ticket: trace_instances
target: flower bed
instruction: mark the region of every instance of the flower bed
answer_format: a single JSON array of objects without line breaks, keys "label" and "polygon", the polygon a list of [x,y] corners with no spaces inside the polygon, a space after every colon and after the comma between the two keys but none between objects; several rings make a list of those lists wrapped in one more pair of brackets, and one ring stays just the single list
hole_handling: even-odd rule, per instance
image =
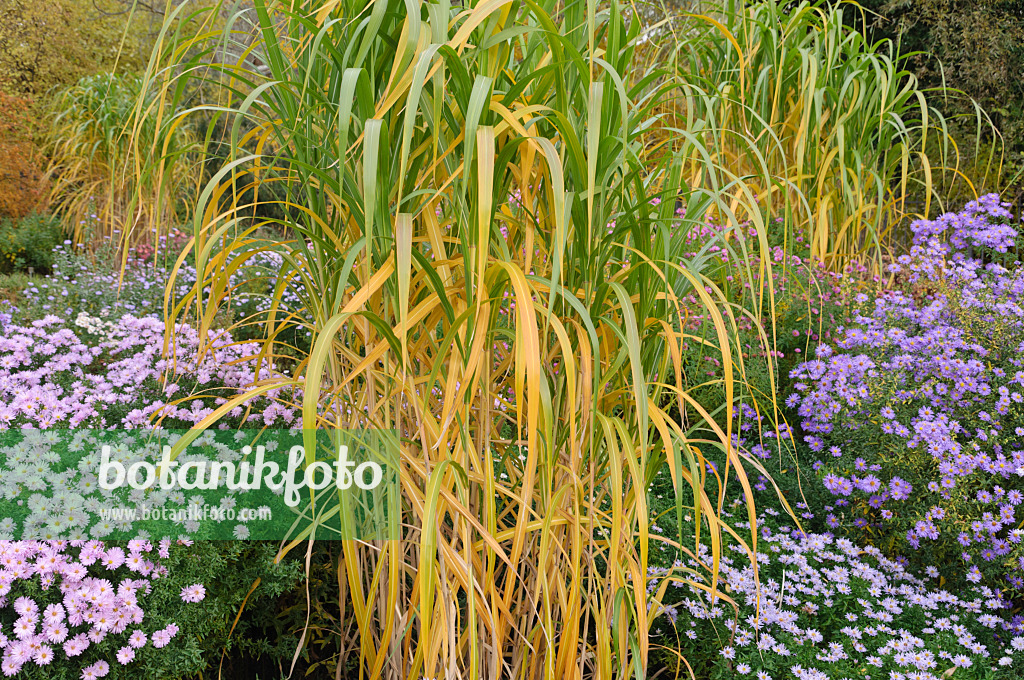
[{"label": "flower bed", "polygon": [[[164,358],[164,324],[156,318],[125,315],[112,322],[81,313],[72,321],[51,314],[26,326],[0,322],[0,427],[147,427],[155,417],[166,427],[190,427],[257,379],[273,377],[272,367],[257,362],[258,346],[253,343],[236,343],[227,332],[217,332],[211,351],[197,358],[198,333],[186,325],[175,326],[174,341]],[[272,391],[236,408],[222,427],[247,423],[285,428],[296,422],[297,412],[281,391]]]},{"label": "flower bed", "polygon": [[888,559],[875,547],[860,548],[851,541],[827,534],[805,534],[785,524],[774,510],[760,516],[761,535],[757,556],[757,575],[745,550],[735,542],[721,559],[718,588],[725,596],[713,600],[706,589],[711,580],[700,575],[713,558],[704,545],[699,560],[691,558],[669,567],[651,569],[648,590],[665,589],[677,593],[676,604],[661,611],[672,637],[661,642],[678,647],[699,677],[814,680],[868,678],[899,680],[931,680],[952,672],[954,678],[1017,678],[1024,661],[1024,637],[1018,624],[1008,625],[1000,614],[1008,603],[996,592],[986,586],[973,586],[956,595],[939,587],[936,570],[924,579],[912,575],[900,561]]},{"label": "flower bed", "polygon": [[[64,499],[43,513],[67,527],[56,540],[9,540],[14,523],[7,517],[0,526],[0,670],[5,676],[92,679],[136,677],[142,668],[148,677],[180,677],[200,672],[227,641],[232,620],[255,579],[262,579],[261,587],[248,602],[279,594],[296,582],[301,570],[294,564],[274,564],[275,546],[261,543],[194,542],[167,538],[116,543],[88,539],[103,533],[83,522],[97,509],[54,485],[52,492]],[[177,325],[165,359],[165,324],[154,315],[161,306],[163,280],[159,271],[135,266],[122,287],[116,275],[92,268],[64,253],[53,275],[34,285],[32,309],[0,311],[0,428],[128,429],[152,427],[188,428],[254,381],[280,375],[264,362],[257,362],[258,345],[235,341],[229,332],[215,331],[211,351],[197,358],[198,333],[187,325]],[[297,422],[296,395],[277,389],[236,408],[220,427],[286,427]],[[30,509],[40,510],[45,494],[29,488],[14,459],[0,478],[0,491],[7,499],[26,497]],[[258,612],[235,629],[234,639],[242,639],[251,626],[265,625],[266,614]],[[293,643],[287,636],[262,646],[268,650]],[[75,521],[63,522],[56,509],[61,506]],[[48,523],[28,533],[55,533]]]},{"label": "flower bed", "polygon": [[961,212],[914,224],[915,247],[893,266],[899,277],[896,290],[879,292],[873,301],[862,295],[861,308],[833,345],[819,345],[815,358],[792,371],[795,392],[786,403],[798,408],[805,442],[818,460],[815,464],[824,485],[834,497],[828,518],[830,527],[850,529],[856,537],[895,553],[918,554],[944,569],[944,577],[1024,592],[1024,532],[1019,529],[1024,487],[1024,269],[1006,267],[1019,233],[1007,223],[1010,214],[996,196],[986,196]]},{"label": "flower bed", "polygon": [[[163,238],[159,254],[132,248],[123,263],[114,246],[109,243],[95,254],[86,254],[66,241],[52,252],[53,268],[51,275],[28,286],[19,309],[0,311],[11,315],[16,322],[24,324],[52,315],[72,320],[82,313],[108,321],[114,320],[126,314],[138,317],[153,316],[163,318],[166,288],[182,244],[181,238],[171,239]],[[237,270],[228,277],[227,285],[231,292],[221,313],[222,326],[234,321],[246,320],[246,324],[236,330],[236,335],[245,334],[241,339],[251,339],[259,334],[258,321],[263,319],[276,299],[279,312],[299,311],[303,306],[301,282],[291,281],[278,292],[277,285],[284,266],[283,256],[255,243],[243,270]],[[175,276],[174,302],[179,301],[191,291],[197,279],[197,272],[191,255],[180,265]],[[294,342],[302,343],[308,340],[309,332],[300,337],[288,337]]]}]

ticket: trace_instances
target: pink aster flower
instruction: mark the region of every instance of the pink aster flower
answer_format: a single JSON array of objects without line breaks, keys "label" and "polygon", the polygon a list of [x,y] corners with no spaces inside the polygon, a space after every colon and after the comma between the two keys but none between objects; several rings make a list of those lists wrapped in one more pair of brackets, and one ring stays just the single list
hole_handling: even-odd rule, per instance
[{"label": "pink aster flower", "polygon": [[50,623],[45,628],[45,635],[48,641],[52,643],[62,643],[67,638],[68,630],[66,626],[62,623]]},{"label": "pink aster flower", "polygon": [[195,603],[202,601],[205,597],[206,592],[204,586],[200,584],[196,584],[183,588],[181,592],[181,597],[184,602]]},{"label": "pink aster flower", "polygon": [[24,640],[29,638],[35,634],[35,622],[30,619],[30,617],[22,616],[14,623],[14,632],[16,637],[21,640]]},{"label": "pink aster flower", "polygon": [[18,597],[13,606],[15,612],[21,616],[34,615],[38,615],[38,606],[30,597]]},{"label": "pink aster flower", "polygon": [[84,652],[88,647],[90,643],[85,634],[80,634],[64,643],[63,648],[67,657],[73,657],[78,656]]},{"label": "pink aster flower", "polygon": [[51,647],[47,645],[43,645],[35,652],[34,659],[37,665],[42,666],[50,664],[54,658],[54,653]]},{"label": "pink aster flower", "polygon": [[170,642],[171,636],[166,630],[162,630],[152,633],[152,643],[155,648],[163,648]]},{"label": "pink aster flower", "polygon": [[63,621],[65,616],[65,611],[63,606],[59,604],[52,604],[47,606],[44,612],[43,617],[46,623],[54,624],[55,623],[59,623]]},{"label": "pink aster flower", "polygon": [[128,642],[129,645],[134,648],[140,648],[144,646],[148,639],[145,633],[141,630],[135,629],[129,637]]}]

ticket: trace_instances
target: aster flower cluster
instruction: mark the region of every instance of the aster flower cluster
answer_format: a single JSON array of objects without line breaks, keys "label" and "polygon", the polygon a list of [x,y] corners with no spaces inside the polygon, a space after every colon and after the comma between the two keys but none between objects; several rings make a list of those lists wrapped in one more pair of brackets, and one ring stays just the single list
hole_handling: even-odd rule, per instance
[{"label": "aster flower cluster", "polygon": [[[752,258],[750,267],[737,267],[730,263],[728,249],[715,245],[708,245],[709,267],[721,264],[719,283],[724,279],[723,289],[728,301],[720,303],[719,312],[723,318],[731,318],[740,334],[737,349],[747,368],[745,378],[751,394],[769,394],[776,388],[769,380],[769,367],[777,375],[802,361],[807,352],[819,342],[831,342],[834,328],[847,314],[854,297],[864,286],[865,267],[854,263],[841,272],[829,271],[821,262],[811,258],[811,250],[805,238],[798,233],[787,240],[778,237],[778,231],[771,230],[769,243],[777,242],[760,258]],[[704,343],[683,340],[683,370],[693,383],[709,382],[692,386],[691,395],[711,413],[727,398],[721,378],[722,364],[720,352]],[[758,231],[748,224],[729,229],[708,222],[681,232],[684,243],[699,249],[698,239],[725,232],[729,241],[749,241],[745,246],[748,251],[759,252]],[[682,326],[689,336],[705,336],[713,321],[695,293],[680,299],[686,310]],[[762,338],[762,327],[738,309],[756,310],[758,306],[772,346],[766,347]]]},{"label": "aster flower cluster", "polygon": [[[814,465],[835,502],[826,509],[831,528],[849,528],[860,538],[907,552],[920,550],[937,564],[955,565],[945,576],[1002,588],[1024,589],[1024,533],[1018,508],[1024,500],[1024,282],[1024,268],[1010,269],[978,258],[1005,251],[1017,239],[1017,231],[1002,222],[1010,215],[994,196],[986,196],[960,213],[913,225],[918,250],[895,265],[909,287],[879,293],[837,333],[835,343],[818,345],[815,358],[796,367],[791,374],[795,391],[786,402],[800,414],[803,442],[819,460]],[[959,248],[975,247],[970,255]],[[918,284],[928,282],[925,294]]]},{"label": "aster flower cluster", "polygon": [[[89,540],[17,541],[0,540],[0,632],[0,669],[4,676],[13,676],[34,667],[78,665],[81,680],[94,680],[108,676],[115,667],[138,665],[152,650],[168,646],[180,630],[173,621],[158,626],[143,606],[159,581],[169,576],[164,561],[176,547],[166,538],[154,546],[149,540],[135,540],[122,547]],[[202,602],[206,592],[201,583],[183,589],[181,601],[190,604]],[[188,541],[179,541],[179,545],[189,546]]]},{"label": "aster flower cluster", "polygon": [[[158,417],[168,427],[188,427],[210,414],[216,407],[258,380],[280,376],[265,362],[257,363],[258,344],[235,342],[227,332],[216,332],[211,351],[198,357],[199,333],[187,325],[176,325],[173,344],[164,356],[164,324],[154,317],[125,316],[106,322],[81,314],[73,323],[52,314],[25,325],[3,324],[0,340],[0,427],[108,427],[131,428],[145,426]],[[278,390],[252,400],[247,408],[237,407],[231,414],[233,421],[287,427],[298,419],[289,396]]]},{"label": "aster flower cluster", "polygon": [[[709,595],[708,565],[714,564],[710,549],[702,545],[698,555],[666,567],[651,567],[647,578],[648,591],[668,590],[657,613],[681,637],[681,651],[700,676],[765,680],[850,680],[857,678],[885,680],[937,680],[955,668],[955,678],[1017,678],[1024,660],[1024,637],[1020,620],[1007,621],[1001,614],[1009,605],[999,592],[980,584],[954,594],[939,587],[934,569],[923,578],[911,574],[901,561],[888,559],[875,547],[864,548],[829,533],[806,533],[787,525],[771,530],[772,518],[761,515],[756,574],[747,549],[734,542],[720,559],[718,597]],[[733,526],[750,526],[739,520]]]},{"label": "aster flower cluster", "polygon": [[1015,245],[1018,235],[1018,231],[1007,223],[1013,219],[1009,210],[1010,204],[1002,201],[997,194],[987,194],[979,199],[968,203],[960,213],[946,213],[934,220],[918,220],[911,225],[915,244],[932,243],[941,243],[943,239],[948,240],[948,245],[941,247],[944,253],[956,253],[954,259],[967,258],[966,251],[970,248],[990,249],[999,253],[1005,253]]},{"label": "aster flower cluster", "polygon": [[[55,247],[53,272],[43,281],[30,284],[24,292],[30,303],[20,316],[26,318],[36,318],[50,314],[73,318],[82,314],[107,323],[125,314],[136,316],[162,315],[166,288],[170,277],[173,260],[145,258],[132,247],[127,254],[124,267],[112,244],[100,249],[100,254],[87,255],[68,241]],[[269,311],[275,299],[279,310],[296,312],[302,309],[303,288],[300,281],[291,281],[278,292],[277,287],[284,265],[282,254],[271,250],[254,250],[246,259],[245,266],[233,272],[228,279],[229,294],[225,302],[225,310],[234,318],[257,319]],[[197,272],[193,264],[187,261],[180,266],[175,279],[174,295],[178,300],[191,291],[197,279]]]},{"label": "aster flower cluster", "polygon": [[893,272],[902,275],[910,283],[949,276],[956,273],[959,267],[977,268],[983,260],[991,260],[1007,253],[1018,243],[1019,231],[1009,224],[1012,219],[1008,203],[1001,201],[997,194],[988,194],[975,201],[971,201],[959,213],[946,213],[933,220],[917,220],[911,226],[914,240],[910,253],[899,257],[890,267]]}]

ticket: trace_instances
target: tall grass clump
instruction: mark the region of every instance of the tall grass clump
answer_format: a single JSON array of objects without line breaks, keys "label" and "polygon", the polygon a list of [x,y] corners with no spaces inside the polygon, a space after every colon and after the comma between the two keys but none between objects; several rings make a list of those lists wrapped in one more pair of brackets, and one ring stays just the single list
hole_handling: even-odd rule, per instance
[{"label": "tall grass clump", "polygon": [[[352,625],[339,631],[337,665],[371,677],[641,677],[652,670],[649,632],[672,580],[688,580],[717,597],[721,534],[722,479],[736,478],[751,499],[733,429],[736,401],[748,391],[740,328],[753,329],[760,356],[772,356],[757,303],[746,310],[731,303],[730,284],[772,280],[766,217],[795,213],[827,232],[823,248],[865,247],[854,233],[892,207],[890,151],[841,141],[819,156],[817,124],[848,111],[851,94],[835,95],[846,108],[806,120],[792,112],[793,103],[815,104],[818,79],[776,92],[769,53],[778,48],[790,74],[798,42],[764,46],[749,35],[745,54],[732,26],[711,22],[720,37],[684,37],[695,61],[691,79],[636,53],[640,22],[624,23],[618,3],[492,0],[465,7],[440,1],[260,0],[229,15],[224,31],[210,29],[223,8],[177,7],[167,21],[196,29],[165,31],[144,78],[133,121],[133,163],[151,177],[165,176],[173,154],[147,155],[149,121],[186,129],[192,119],[225,120],[229,153],[194,201],[191,245],[198,281],[184,299],[166,296],[167,328],[182,320],[206,333],[259,253],[273,250],[282,262],[274,298],[298,302],[272,305],[263,317],[263,359],[282,371],[252,387],[249,396],[298,387],[304,428],[373,427],[397,431],[401,439],[402,528],[398,541],[343,542],[337,566],[337,609]],[[672,472],[676,517],[695,512],[697,545],[649,533],[648,486],[664,465]],[[710,574],[697,579],[683,568],[648,589],[650,545],[661,540],[690,553]],[[711,375],[689,370],[683,356],[696,344],[715,361]],[[865,77],[865,98],[900,88],[876,71],[880,85]],[[899,124],[884,139],[913,148],[911,127]],[[246,398],[227,401],[197,427],[211,427]],[[721,390],[721,403],[704,404],[691,393],[712,384]],[[797,9],[805,34],[821,10]],[[710,468],[700,453],[713,448],[726,467]],[[284,235],[276,244],[254,236],[265,226]],[[218,91],[216,104],[188,99],[197,91]],[[756,517],[749,501],[750,550],[756,550]],[[733,70],[719,43],[743,55]],[[309,332],[309,347],[283,346]]]},{"label": "tall grass clump", "polygon": [[[47,174],[52,180],[50,198],[52,209],[61,213],[77,242],[102,243],[106,236],[116,242],[135,243],[144,240],[155,243],[157,238],[186,217],[189,203],[194,201],[201,168],[196,162],[193,135],[166,108],[161,100],[143,97],[142,80],[136,76],[117,74],[101,74],[87,77],[55,94],[50,101],[45,148],[49,161]],[[137,105],[143,106],[148,115],[137,117]]]},{"label": "tall grass clump", "polygon": [[[680,41],[664,51],[681,79],[681,94],[671,107],[673,117],[689,129],[697,119],[712,123],[706,133],[723,165],[739,176],[751,177],[764,207],[772,196],[772,217],[782,216],[791,229],[808,237],[812,256],[838,271],[854,259],[873,264],[876,274],[883,259],[893,255],[895,229],[910,217],[945,209],[941,187],[951,186],[951,176],[960,175],[959,153],[942,115],[930,104],[925,91],[907,67],[907,56],[892,41],[873,41],[850,20],[864,10],[853,4],[804,2],[785,5],[777,2],[727,3],[708,16],[688,16],[670,25]],[[758,185],[765,174],[773,181]]]}]

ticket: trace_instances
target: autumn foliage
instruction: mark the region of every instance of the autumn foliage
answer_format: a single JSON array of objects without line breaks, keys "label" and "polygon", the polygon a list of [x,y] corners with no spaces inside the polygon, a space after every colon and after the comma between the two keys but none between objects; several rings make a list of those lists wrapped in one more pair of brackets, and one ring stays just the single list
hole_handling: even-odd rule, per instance
[{"label": "autumn foliage", "polygon": [[32,137],[31,101],[0,92],[0,217],[20,217],[43,207],[47,191],[40,164],[41,159]]}]

